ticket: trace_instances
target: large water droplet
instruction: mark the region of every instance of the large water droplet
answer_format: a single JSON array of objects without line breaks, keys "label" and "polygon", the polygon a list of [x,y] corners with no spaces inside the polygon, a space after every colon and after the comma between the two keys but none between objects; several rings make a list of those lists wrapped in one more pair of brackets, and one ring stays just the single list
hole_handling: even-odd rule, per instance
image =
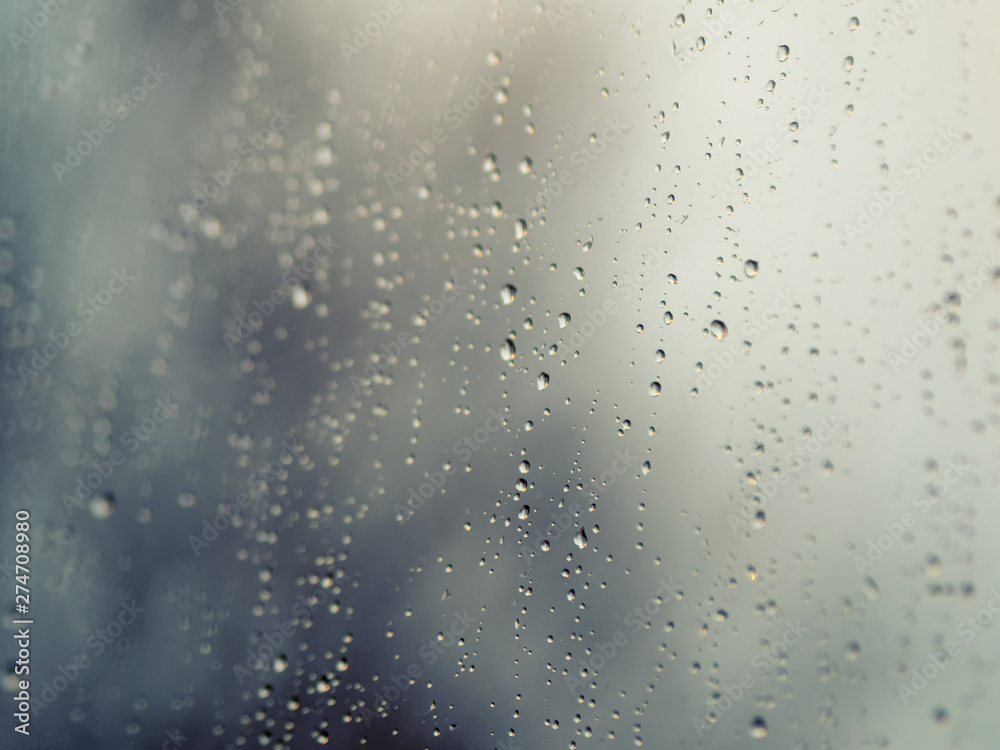
[{"label": "large water droplet", "polygon": [[653,381],[650,385],[648,391],[649,395],[655,397],[660,395],[662,390],[661,385],[658,381]]},{"label": "large water droplet", "polygon": [[761,739],[767,737],[767,728],[765,720],[759,716],[752,720],[749,730],[749,735],[753,738]]},{"label": "large water droplet", "polygon": [[501,290],[501,299],[504,305],[512,304],[516,296],[517,290],[515,286],[507,284]]},{"label": "large water droplet", "polygon": [[549,383],[549,374],[543,372],[538,375],[537,380],[537,386],[539,391],[543,390],[547,388]]},{"label": "large water droplet", "polygon": [[789,58],[790,52],[789,46],[784,45],[780,45],[777,50],[777,58],[779,62],[785,62]]},{"label": "large water droplet", "polygon": [[558,317],[559,328],[565,328],[569,324],[571,320],[571,316],[567,313],[561,313]]},{"label": "large water droplet", "polygon": [[500,356],[503,361],[511,361],[515,358],[516,352],[516,348],[514,342],[510,339],[506,339],[500,349]]},{"label": "large water droplet", "polygon": [[588,543],[587,537],[584,529],[581,527],[575,535],[573,539],[574,544],[579,548],[582,549],[586,548]]},{"label": "large water droplet", "polygon": [[744,269],[746,276],[751,277],[755,277],[758,273],[759,269],[759,265],[757,261],[753,260],[747,260],[744,265]]},{"label": "large water droplet", "polygon": [[724,322],[720,320],[715,320],[710,325],[710,331],[712,335],[721,340],[725,338],[728,334],[728,329]]}]

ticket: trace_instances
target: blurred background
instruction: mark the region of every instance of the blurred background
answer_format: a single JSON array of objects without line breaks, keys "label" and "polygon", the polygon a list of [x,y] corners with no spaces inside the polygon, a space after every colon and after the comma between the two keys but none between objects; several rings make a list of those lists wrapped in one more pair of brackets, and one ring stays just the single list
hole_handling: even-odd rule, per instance
[{"label": "blurred background", "polygon": [[[996,148],[999,7],[985,2],[721,0],[664,3],[182,0],[10,0],[0,12],[0,358],[0,551],[5,609],[3,748],[307,747],[324,744],[435,748],[971,748],[994,748],[1000,720],[990,708],[1000,655],[1000,577],[996,547],[1000,387],[1000,162]],[[30,511],[31,735],[16,732],[15,526],[19,509]]]}]

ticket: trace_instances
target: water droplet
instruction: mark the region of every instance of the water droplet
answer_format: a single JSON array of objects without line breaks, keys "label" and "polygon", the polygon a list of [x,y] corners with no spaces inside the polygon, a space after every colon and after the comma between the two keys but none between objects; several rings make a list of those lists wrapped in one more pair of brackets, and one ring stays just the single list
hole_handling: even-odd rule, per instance
[{"label": "water droplet", "polygon": [[673,285],[677,284],[678,282],[677,276],[674,274],[668,274],[666,278],[668,284]]},{"label": "water droplet", "polygon": [[561,313],[558,317],[558,323],[560,328],[565,328],[569,324],[571,320],[571,316],[567,313]]},{"label": "water droplet", "polygon": [[671,311],[666,311],[663,316],[664,324],[669,326],[673,322],[674,318]]},{"label": "water droplet", "polygon": [[519,520],[525,520],[528,518],[530,511],[530,507],[527,505],[523,505],[518,515]]},{"label": "water droplet", "polygon": [[685,26],[686,19],[684,14],[678,14],[675,19],[676,26],[681,27]]},{"label": "water droplet", "polygon": [[654,358],[656,363],[662,363],[665,359],[665,354],[664,350],[660,349],[655,352]]},{"label": "water droplet", "polygon": [[588,542],[585,530],[581,527],[578,531],[574,536],[573,541],[578,548],[583,549],[587,547]]},{"label": "water droplet", "polygon": [[584,269],[578,267],[574,269],[573,273],[576,280],[581,281],[584,279],[585,275]]},{"label": "water droplet", "polygon": [[757,716],[752,721],[749,730],[749,734],[751,738],[761,739],[767,737],[767,728],[766,723],[763,717]]},{"label": "water droplet", "polygon": [[97,519],[102,520],[109,518],[116,511],[116,503],[113,493],[108,493],[92,498],[89,503],[89,509],[92,516]]},{"label": "water droplet", "polygon": [[859,17],[852,17],[849,21],[848,27],[851,32],[858,29],[860,25]]},{"label": "water droplet", "polygon": [[501,290],[501,299],[504,305],[512,304],[516,296],[517,290],[515,286],[507,284]]},{"label": "water droplet", "polygon": [[653,381],[650,385],[648,391],[649,395],[655,397],[659,396],[661,393],[661,384],[657,381]]},{"label": "water droplet", "polygon": [[527,474],[530,470],[530,463],[526,460],[522,460],[519,465],[518,469],[521,474]]},{"label": "water droplet", "polygon": [[724,322],[720,320],[715,320],[710,325],[710,331],[713,336],[720,340],[725,338],[728,334],[728,329]]},{"label": "water droplet", "polygon": [[486,63],[492,67],[498,67],[502,59],[501,55],[498,51],[494,50],[489,52],[486,58]]},{"label": "water droplet", "polygon": [[951,720],[946,708],[940,707],[934,710],[934,720],[939,729],[949,729],[951,725]]},{"label": "water droplet", "polygon": [[790,55],[790,51],[789,47],[785,45],[780,45],[777,50],[777,58],[779,62],[786,62]]},{"label": "water droplet", "polygon": [[854,60],[853,56],[846,56],[844,63],[844,67],[845,71],[849,72],[853,69],[854,65]]},{"label": "water droplet", "polygon": [[642,464],[641,468],[641,472],[643,476],[650,474],[652,469],[651,468],[651,464],[648,460]]},{"label": "water droplet", "polygon": [[873,601],[879,598],[880,594],[880,589],[876,582],[870,577],[866,577],[864,581],[864,592],[869,600]]},{"label": "water droplet", "polygon": [[759,265],[757,261],[753,260],[747,260],[744,265],[744,270],[747,277],[754,277],[758,274],[759,270]]},{"label": "water droplet", "polygon": [[567,600],[572,602],[573,601],[574,601],[576,597],[575,590],[571,589],[567,592]]},{"label": "water droplet", "polygon": [[543,390],[547,388],[549,383],[549,376],[547,373],[543,372],[538,375],[537,380],[537,387],[539,391]]},{"label": "water droplet", "polygon": [[511,361],[515,358],[516,352],[516,348],[514,342],[510,339],[506,339],[500,349],[500,356],[503,361]]},{"label": "water droplet", "polygon": [[530,157],[524,157],[519,163],[519,169],[520,173],[526,175],[532,173],[533,162]]},{"label": "water droplet", "polygon": [[940,578],[943,573],[943,566],[939,557],[935,555],[930,555],[927,560],[925,570],[926,574],[930,577],[935,578]]},{"label": "water droplet", "polygon": [[310,303],[312,299],[312,295],[305,286],[297,284],[292,287],[289,297],[294,309],[299,310],[305,309]]}]

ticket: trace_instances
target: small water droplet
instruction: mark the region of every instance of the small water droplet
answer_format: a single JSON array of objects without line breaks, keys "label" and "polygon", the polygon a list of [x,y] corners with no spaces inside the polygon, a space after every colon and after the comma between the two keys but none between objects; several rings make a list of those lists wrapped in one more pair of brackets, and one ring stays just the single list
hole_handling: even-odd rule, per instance
[{"label": "small water droplet", "polygon": [[537,387],[539,391],[543,390],[547,388],[549,383],[549,376],[547,373],[543,372],[538,375],[537,380]]},{"label": "small water droplet", "polygon": [[763,717],[757,716],[752,721],[749,730],[749,734],[751,738],[761,739],[767,737],[767,728],[766,723]]},{"label": "small water droplet", "polygon": [[650,385],[648,391],[649,395],[655,397],[659,396],[661,393],[661,384],[657,381],[653,381]]},{"label": "small water droplet", "polygon": [[780,45],[777,50],[777,58],[779,62],[786,62],[790,55],[790,48],[786,45]]},{"label": "small water droplet", "polygon": [[588,542],[585,530],[581,527],[578,531],[574,536],[573,541],[578,548],[583,549],[587,547]]},{"label": "small water droplet", "polygon": [[508,305],[512,304],[516,296],[517,290],[515,286],[507,284],[501,290],[501,299],[504,305]]},{"label": "small water droplet", "polygon": [[558,323],[560,328],[565,328],[571,321],[571,316],[567,313],[561,313],[558,317]]},{"label": "small water droplet", "polygon": [[759,271],[759,265],[757,261],[753,260],[747,260],[744,265],[744,269],[746,276],[751,278],[756,276]]},{"label": "small water droplet", "polygon": [[725,338],[728,334],[728,329],[724,322],[720,320],[715,320],[710,325],[710,332],[716,338],[720,340]]},{"label": "small water droplet", "polygon": [[526,175],[532,173],[533,162],[530,157],[524,157],[519,163],[519,169],[520,173]]},{"label": "small water droplet", "polygon": [[113,493],[108,493],[92,498],[89,503],[89,509],[92,516],[97,519],[102,520],[109,518],[116,511],[116,503]]},{"label": "small water droplet", "polygon": [[526,460],[522,460],[519,465],[518,469],[521,474],[527,474],[530,470],[530,463]]}]

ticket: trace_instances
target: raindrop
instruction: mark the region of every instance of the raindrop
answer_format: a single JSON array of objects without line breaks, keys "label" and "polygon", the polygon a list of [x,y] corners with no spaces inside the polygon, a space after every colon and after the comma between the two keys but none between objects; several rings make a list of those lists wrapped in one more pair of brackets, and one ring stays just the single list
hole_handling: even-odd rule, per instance
[{"label": "raindrop", "polygon": [[312,294],[303,285],[294,285],[291,289],[289,296],[292,305],[294,309],[299,310],[305,309],[310,303],[312,299]]},{"label": "raindrop", "polygon": [[116,511],[116,502],[112,493],[107,493],[90,499],[89,509],[92,516],[97,519],[102,520],[109,518]]},{"label": "raindrop", "polygon": [[777,58],[779,62],[785,62],[789,58],[790,52],[789,46],[784,45],[778,46],[777,54]]},{"label": "raindrop", "polygon": [[574,536],[573,541],[578,548],[583,549],[587,547],[588,542],[585,530],[581,527],[578,531]]},{"label": "raindrop", "polygon": [[663,317],[665,325],[670,325],[673,321],[674,318],[671,311],[666,311]]},{"label": "raindrop", "polygon": [[515,358],[516,352],[516,348],[514,342],[510,339],[506,339],[500,349],[500,356],[503,361],[511,361]]},{"label": "raindrop", "polygon": [[720,340],[725,338],[728,334],[728,329],[724,322],[720,320],[715,320],[710,325],[710,332],[716,338]]},{"label": "raindrop", "polygon": [[559,328],[565,328],[569,324],[571,320],[571,316],[567,313],[561,313],[558,317]]},{"label": "raindrop", "polygon": [[860,25],[859,17],[852,17],[849,21],[849,25],[848,27],[851,32],[858,29]]},{"label": "raindrop", "polygon": [[526,175],[532,173],[533,162],[530,157],[524,157],[519,163],[519,169],[520,173]]},{"label": "raindrop", "polygon": [[744,270],[747,277],[754,277],[758,274],[759,270],[759,265],[757,261],[753,260],[747,260],[744,265]]},{"label": "raindrop", "polygon": [[649,395],[655,397],[659,396],[661,392],[661,384],[657,381],[653,381],[650,385],[648,391]]},{"label": "raindrop", "polygon": [[764,718],[759,716],[752,720],[749,730],[749,734],[752,738],[761,739],[767,737],[767,727]]},{"label": "raindrop", "polygon": [[508,284],[501,289],[501,299],[504,305],[508,305],[512,304],[516,296],[517,291],[516,287]]},{"label": "raindrop", "polygon": [[539,391],[543,390],[547,388],[549,383],[549,376],[547,373],[543,372],[538,375],[537,380],[537,387]]},{"label": "raindrop", "polygon": [[526,460],[522,460],[519,465],[519,472],[522,474],[527,474],[530,470],[530,463]]},{"label": "raindrop", "polygon": [[573,273],[576,280],[581,281],[584,279],[585,275],[584,269],[578,267],[574,269]]}]

